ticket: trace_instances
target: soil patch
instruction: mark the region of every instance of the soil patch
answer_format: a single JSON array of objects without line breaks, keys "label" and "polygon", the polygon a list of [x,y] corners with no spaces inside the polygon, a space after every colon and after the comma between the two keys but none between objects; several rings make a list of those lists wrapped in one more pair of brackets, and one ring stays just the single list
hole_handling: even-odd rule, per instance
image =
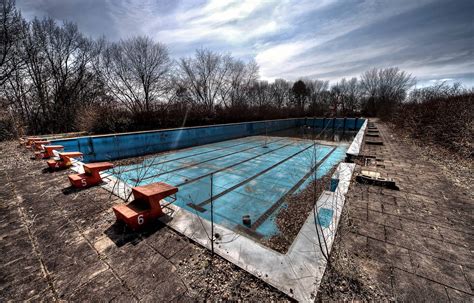
[{"label": "soil patch", "polygon": [[337,164],[325,175],[321,178],[313,181],[301,192],[288,198],[285,203],[287,207],[282,209],[277,216],[276,219],[277,226],[280,230],[280,234],[274,236],[267,240],[262,240],[263,244],[283,254],[287,252],[313,208],[316,202],[323,191],[329,189],[332,176],[337,167]]}]

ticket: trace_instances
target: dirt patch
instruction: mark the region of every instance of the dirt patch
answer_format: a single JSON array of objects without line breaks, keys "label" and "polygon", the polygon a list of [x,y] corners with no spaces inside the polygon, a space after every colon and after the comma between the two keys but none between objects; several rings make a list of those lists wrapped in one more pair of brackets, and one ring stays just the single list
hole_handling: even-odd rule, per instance
[{"label": "dirt patch", "polygon": [[313,181],[302,191],[295,195],[290,196],[285,202],[287,207],[282,209],[276,217],[276,222],[277,226],[280,231],[280,234],[274,236],[267,240],[262,240],[263,244],[281,253],[286,253],[308,217],[321,193],[329,188],[332,176],[337,167],[335,165],[328,173],[321,178]]},{"label": "dirt patch", "polygon": [[[436,144],[430,144],[410,137],[407,133],[402,130],[398,130],[397,135],[405,145],[411,145],[422,158],[424,160],[440,168],[446,178],[458,186],[466,190],[472,194],[474,189],[474,184],[472,181],[474,177],[474,159],[471,155],[469,159],[451,151]],[[394,126],[393,129],[397,129]]]},{"label": "dirt patch", "polygon": [[144,160],[148,159],[148,158],[152,157],[151,155],[147,155],[145,156],[141,156],[130,158],[122,159],[113,161],[115,166],[122,166],[135,165],[142,164]]},{"label": "dirt patch", "polygon": [[188,290],[187,295],[193,299],[216,301],[261,301],[268,302],[272,301],[285,302],[292,302],[290,298],[267,284],[245,272],[217,255],[212,256],[210,252],[200,247],[196,247],[199,253],[195,252],[189,257],[180,261],[177,265],[179,274],[186,285]]}]

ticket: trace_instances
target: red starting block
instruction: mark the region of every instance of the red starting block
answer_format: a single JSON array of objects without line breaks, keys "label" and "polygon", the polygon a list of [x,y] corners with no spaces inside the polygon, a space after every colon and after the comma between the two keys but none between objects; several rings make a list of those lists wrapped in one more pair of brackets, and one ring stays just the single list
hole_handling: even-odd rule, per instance
[{"label": "red starting block", "polygon": [[159,201],[169,196],[172,201],[167,203],[173,203],[176,199],[176,193],[178,192],[178,188],[168,184],[159,182],[143,186],[135,187],[132,190],[135,200],[127,204],[122,204],[113,206],[113,210],[116,216],[117,221],[121,221],[128,225],[132,230],[137,230],[149,223],[160,216],[163,215],[162,206]]},{"label": "red starting block", "polygon": [[44,148],[44,154],[45,154],[44,158],[51,158],[55,156],[54,151],[54,150],[58,152],[63,152],[64,148],[62,145],[45,145]]},{"label": "red starting block", "polygon": [[25,139],[20,139],[21,143],[26,144],[24,145],[28,148],[32,146],[30,145],[32,145],[34,141],[39,141],[43,139],[39,137],[28,137]]},{"label": "red starting block", "polygon": [[55,169],[60,169],[67,168],[71,166],[72,166],[72,160],[73,158],[77,158],[82,159],[83,154],[80,152],[60,152],[59,155],[59,159],[55,157],[55,158],[52,159],[47,161],[48,167],[54,170]]},{"label": "red starting block", "polygon": [[103,181],[100,175],[100,171],[106,170],[112,168],[114,164],[107,162],[99,162],[97,163],[92,163],[83,165],[85,173],[79,174],[72,174],[68,176],[69,180],[74,187],[79,188],[83,188],[100,184]]},{"label": "red starting block", "polygon": [[35,159],[46,159],[54,157],[54,151],[60,152],[58,151],[63,151],[64,147],[60,145],[43,145],[43,150],[37,151],[35,153]]},{"label": "red starting block", "polygon": [[34,158],[38,160],[41,159],[45,159],[46,157],[45,152],[43,151],[35,151],[34,154]]},{"label": "red starting block", "polygon": [[43,140],[33,141],[33,146],[34,150],[39,151],[43,150],[43,146],[49,144],[50,142],[51,141]]}]

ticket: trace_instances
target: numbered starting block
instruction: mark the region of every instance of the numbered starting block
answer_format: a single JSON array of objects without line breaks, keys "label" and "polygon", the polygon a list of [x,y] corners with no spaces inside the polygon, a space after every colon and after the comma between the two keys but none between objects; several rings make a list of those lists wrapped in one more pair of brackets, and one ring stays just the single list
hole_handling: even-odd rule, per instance
[{"label": "numbered starting block", "polygon": [[51,158],[55,156],[54,151],[58,152],[62,152],[64,149],[65,148],[61,145],[44,145],[43,148],[43,150],[35,152],[35,158],[38,159],[46,159]]},{"label": "numbered starting block", "polygon": [[83,160],[82,159],[83,154],[80,152],[60,152],[52,159],[47,161],[47,164],[50,169],[54,170],[67,168],[71,166],[72,166],[72,162],[75,158],[79,160]]},{"label": "numbered starting block", "polygon": [[97,185],[102,183],[102,178],[100,175],[100,171],[106,170],[112,168],[114,164],[107,162],[99,162],[97,163],[83,164],[84,173],[80,174],[72,174],[68,176],[69,180],[73,187],[80,188],[84,188]]},{"label": "numbered starting block", "polygon": [[[155,219],[163,215],[162,207],[164,207],[176,201],[176,193],[178,192],[178,188],[168,184],[159,182],[132,188],[134,199],[133,201],[127,204],[114,205],[113,210],[116,216],[117,220],[125,223],[133,230],[138,230]],[[168,201],[164,201],[163,199],[169,197]]]}]

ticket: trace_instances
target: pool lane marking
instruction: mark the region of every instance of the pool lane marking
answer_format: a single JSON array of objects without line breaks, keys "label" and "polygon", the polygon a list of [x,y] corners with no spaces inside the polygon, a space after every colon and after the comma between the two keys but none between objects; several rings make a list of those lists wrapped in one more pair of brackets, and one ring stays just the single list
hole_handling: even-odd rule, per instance
[{"label": "pool lane marking", "polygon": [[[205,163],[222,158],[229,156],[247,151],[253,149],[265,146],[266,145],[278,142],[283,140],[284,139],[281,139],[261,144],[237,151],[227,154],[221,155],[217,157],[211,158],[203,161],[197,162],[187,165],[170,170],[169,171],[161,172],[158,174],[148,176],[141,179],[140,181],[146,180],[170,173],[189,168],[196,166],[200,164]],[[131,179],[129,180],[133,181],[135,180]]]},{"label": "pool lane marking", "polygon": [[[155,163],[152,162],[149,166],[144,165],[147,167],[151,167],[170,162],[187,158],[194,156],[226,149],[229,148],[241,145],[252,143],[257,141],[259,140],[253,139],[252,140],[248,140],[244,142],[224,147],[217,147],[213,150],[208,151],[200,152],[193,154],[180,157],[167,160]],[[121,172],[122,173],[140,169],[140,167],[137,167],[133,168],[129,168]],[[198,147],[212,147],[213,143],[209,144],[208,144],[200,146]],[[175,152],[176,153],[184,150],[174,150]],[[276,142],[281,141],[282,139],[278,140],[273,142]],[[192,149],[197,147],[191,147],[188,149]],[[141,165],[139,164],[132,164],[135,165]],[[220,142],[224,142],[226,141],[222,141]],[[169,153],[172,154],[174,153]],[[155,156],[154,159],[156,158]]]},{"label": "pool lane marking", "polygon": [[[253,223],[258,225],[256,226],[252,225],[251,227],[248,227],[238,223],[239,222],[235,222],[235,218],[231,218],[226,216],[222,214],[218,214],[219,216],[224,218],[231,222],[236,223],[236,230],[247,235],[256,239],[261,239],[265,237],[265,236],[256,230],[278,207],[272,206]],[[293,187],[288,191],[292,193],[291,194],[299,188],[307,179],[311,174],[311,173],[318,168],[316,167],[308,173]],[[319,166],[323,164],[335,150],[338,146],[325,146],[333,148],[315,165]],[[284,198],[280,198],[274,205],[277,204],[281,204],[284,202]],[[262,222],[257,224],[258,220],[263,220]],[[197,205],[195,209],[200,208]],[[207,210],[201,207],[203,211]],[[286,192],[284,197],[287,196]],[[254,199],[259,199],[258,197]]]},{"label": "pool lane marking", "polygon": [[[252,157],[248,159],[243,160],[222,168],[214,171],[186,181],[176,185],[178,188],[185,185],[192,183],[209,176],[213,174],[221,172],[239,165],[265,155],[284,148],[293,144],[294,143],[289,143],[280,147],[273,149],[261,154]],[[187,205],[200,211],[203,212],[206,210],[201,207],[200,209],[196,204],[190,203],[187,204]]]},{"label": "pool lane marking", "polygon": [[290,196],[310,177],[320,166],[320,165],[324,163],[336,149],[338,147],[333,147],[333,149],[328,152],[316,165],[312,167],[310,171],[301,179],[286,193],[275,203],[268,209],[251,225],[250,229],[254,231],[270,217],[272,213],[280,207],[284,203],[286,199]]},{"label": "pool lane marking", "polygon": [[266,152],[241,161],[239,161],[235,163],[206,174],[200,176],[195,178],[176,185],[176,187],[178,187],[189,184],[211,175],[234,167],[244,163],[255,159],[264,155],[268,154],[286,147],[291,145],[294,143],[289,143],[284,145]]},{"label": "pool lane marking", "polygon": [[[214,196],[213,195],[213,200],[217,200],[217,199],[249,182],[262,175],[278,166],[294,157],[312,147],[313,147],[313,143],[307,147],[289,156],[278,162],[267,168],[255,175],[247,179],[246,179],[239,183]],[[197,210],[201,209],[200,211],[205,208],[202,207],[210,203],[211,199],[208,199],[198,204],[192,206],[197,206]],[[190,206],[192,205],[187,204]]]}]

